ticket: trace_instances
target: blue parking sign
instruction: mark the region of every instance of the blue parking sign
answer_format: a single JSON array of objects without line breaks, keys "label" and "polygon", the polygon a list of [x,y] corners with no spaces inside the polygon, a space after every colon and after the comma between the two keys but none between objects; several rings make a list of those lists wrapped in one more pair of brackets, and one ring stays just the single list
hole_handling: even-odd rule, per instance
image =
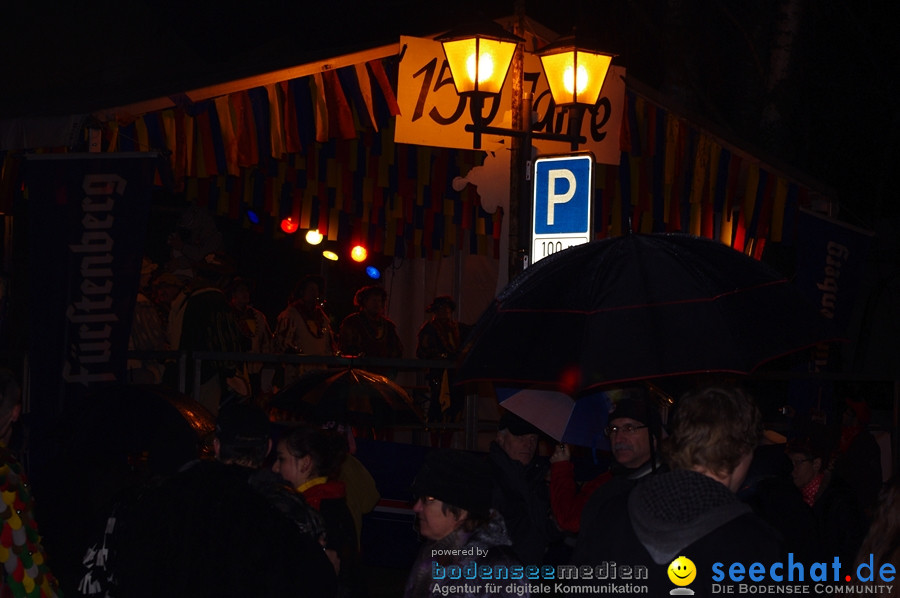
[{"label": "blue parking sign", "polygon": [[592,154],[576,154],[578,155],[539,158],[535,161],[534,190],[532,263],[560,250],[589,241],[592,235],[591,219],[593,191],[592,178],[594,160]]}]

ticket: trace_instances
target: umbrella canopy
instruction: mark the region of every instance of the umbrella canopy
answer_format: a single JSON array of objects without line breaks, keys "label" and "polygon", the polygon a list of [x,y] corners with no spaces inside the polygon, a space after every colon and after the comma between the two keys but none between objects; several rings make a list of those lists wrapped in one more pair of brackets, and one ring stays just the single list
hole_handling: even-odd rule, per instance
[{"label": "umbrella canopy", "polygon": [[129,463],[133,466],[144,465],[159,473],[173,473],[186,462],[202,457],[212,456],[212,438],[215,428],[215,417],[198,402],[177,392],[156,386],[135,386],[128,385],[110,387],[96,392],[87,399],[80,412],[73,419],[67,448],[82,459],[89,458],[94,460]]},{"label": "umbrella canopy", "polygon": [[159,386],[123,385],[104,388],[67,405],[68,411],[61,420],[57,438],[45,437],[44,441],[57,440],[56,450],[52,460],[41,468],[42,490],[40,496],[41,530],[51,544],[55,570],[61,579],[79,580],[84,574],[81,564],[87,547],[101,539],[114,505],[131,505],[148,485],[155,486],[157,476],[171,476],[188,462],[213,455],[214,416],[196,401],[175,391]]},{"label": "umbrella canopy", "polygon": [[501,387],[496,390],[499,405],[527,421],[559,442],[606,450],[610,449],[608,439],[604,433],[611,405],[610,397],[604,392],[594,392],[575,399],[564,393],[551,390],[528,388],[522,389]]},{"label": "umbrella canopy", "polygon": [[576,246],[544,259],[516,278],[484,313],[469,336],[459,374],[460,381],[491,381],[510,386],[546,386],[573,394],[599,386],[676,375],[715,372],[749,374],[765,362],[836,338],[824,317],[794,286],[774,269],[716,241],[680,234],[634,234]]},{"label": "umbrella canopy", "polygon": [[360,426],[381,426],[389,424],[421,423],[424,417],[420,409],[416,406],[406,390],[386,377],[368,371],[350,367],[337,369],[320,369],[306,372],[293,383],[276,394],[269,403],[270,407],[287,411],[303,420],[321,422],[338,421]]}]

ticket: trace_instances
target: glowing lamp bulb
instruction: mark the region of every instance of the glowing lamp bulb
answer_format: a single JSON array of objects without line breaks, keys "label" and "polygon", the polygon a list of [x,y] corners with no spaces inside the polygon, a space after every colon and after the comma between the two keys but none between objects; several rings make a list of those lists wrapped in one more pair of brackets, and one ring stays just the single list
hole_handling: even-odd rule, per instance
[{"label": "glowing lamp bulb", "polygon": [[323,257],[324,257],[329,260],[333,261],[337,261],[339,259],[338,255],[334,252],[329,250],[326,250],[322,252]]},{"label": "glowing lamp bulb", "polygon": [[305,238],[307,242],[312,245],[317,245],[321,243],[323,239],[323,235],[316,229],[312,229],[307,232]]},{"label": "glowing lamp bulb", "polygon": [[367,266],[365,270],[369,278],[374,280],[378,280],[381,276],[381,272],[376,267],[372,266]]},{"label": "glowing lamp bulb", "polygon": [[298,229],[298,223],[294,221],[290,218],[286,218],[281,221],[281,228],[286,234],[290,234],[295,233]]},{"label": "glowing lamp bulb", "polygon": [[466,62],[466,68],[469,79],[476,82],[476,75],[479,83],[490,79],[494,70],[494,61],[492,55],[483,52],[478,59],[478,67],[476,72],[476,61],[475,54],[470,55]]},{"label": "glowing lamp bulb", "polygon": [[[582,65],[578,65],[577,70],[577,78],[575,68],[571,66],[567,67],[563,74],[565,88],[570,93],[582,94],[587,85],[588,81],[588,73],[586,68]],[[577,90],[575,88],[577,82]]]},{"label": "glowing lamp bulb", "polygon": [[359,262],[363,262],[367,257],[368,253],[366,248],[360,245],[357,245],[352,248],[351,253],[351,257],[354,261]]}]

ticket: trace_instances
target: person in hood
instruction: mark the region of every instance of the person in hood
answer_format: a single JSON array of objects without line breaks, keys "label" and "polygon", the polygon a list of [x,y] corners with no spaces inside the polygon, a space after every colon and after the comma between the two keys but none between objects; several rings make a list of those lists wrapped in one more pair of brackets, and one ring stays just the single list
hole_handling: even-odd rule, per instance
[{"label": "person in hood", "polygon": [[[671,436],[662,443],[662,454],[671,471],[651,476],[627,494],[623,494],[608,502],[605,512],[606,526],[603,537],[589,556],[592,564],[613,561],[646,568],[647,578],[641,581],[653,596],[667,595],[673,590],[698,596],[712,596],[716,562],[725,575],[718,583],[731,583],[727,573],[732,563],[762,563],[768,572],[770,564],[783,558],[780,536],[736,496],[751,463],[754,450],[762,436],[762,417],[753,399],[738,388],[706,387],[685,394],[677,403],[672,422]],[[686,571],[683,557],[689,561],[687,567],[696,577],[681,579],[674,574]]]}]

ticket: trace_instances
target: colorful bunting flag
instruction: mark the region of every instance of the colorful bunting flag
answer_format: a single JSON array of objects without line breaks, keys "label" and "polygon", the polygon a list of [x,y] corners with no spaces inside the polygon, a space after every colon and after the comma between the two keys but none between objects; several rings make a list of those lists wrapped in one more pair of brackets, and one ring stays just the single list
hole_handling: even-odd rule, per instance
[{"label": "colorful bunting flag", "polygon": [[[393,143],[393,117],[400,113],[392,81],[396,60],[381,59],[234,93],[195,104],[182,97],[177,107],[109,124],[103,136],[107,151],[170,150],[176,187],[185,189],[186,198],[235,219],[250,207],[265,218],[259,230],[278,231],[277,220],[290,215],[305,228],[316,226],[331,241],[350,234],[386,254],[435,258],[460,250],[498,257],[503,211],[485,214],[472,185],[457,193],[450,182],[482,161],[480,152],[403,145]],[[793,236],[793,213],[808,195],[808,189],[758,162],[758,158],[723,143],[720,139],[629,89],[619,137],[622,152],[619,166],[597,165],[595,238],[635,231],[686,231],[717,239],[758,256],[768,239],[781,242]]]}]

